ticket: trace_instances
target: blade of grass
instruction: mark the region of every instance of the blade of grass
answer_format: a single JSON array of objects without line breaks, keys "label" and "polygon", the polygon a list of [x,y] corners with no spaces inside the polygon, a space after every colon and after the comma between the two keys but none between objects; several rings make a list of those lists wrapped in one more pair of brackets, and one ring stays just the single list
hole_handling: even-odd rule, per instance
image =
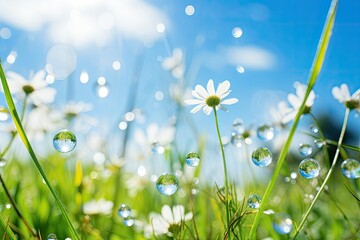
[{"label": "blade of grass", "polygon": [[66,220],[75,239],[80,239],[80,238],[71,222],[69,217],[64,206],[59,197],[51,185],[45,173],[42,168],[32,147],[25,132],[18,114],[14,103],[11,94],[6,78],[1,62],[0,63],[0,77],[3,88],[4,93],[9,110],[12,117],[18,133],[30,155],[33,161],[49,189],[55,199],[55,200],[59,207],[62,214]]},{"label": "blade of grass", "polygon": [[254,239],[255,233],[257,228],[260,221],[260,218],[268,202],[276,181],[280,172],[282,166],[284,162],[292,141],[294,135],[301,116],[304,112],[305,106],[306,101],[317,79],[323,63],[330,38],[334,24],[336,12],[338,4],[338,0],[333,0],[330,7],[323,29],[318,45],[317,50],[308,79],[307,90],[306,92],[300,108],[298,111],[291,128],[286,142],[281,152],[276,166],[272,177],[268,185],[263,198],[262,202],[258,211],[256,215],[248,237],[250,239]]},{"label": "blade of grass", "polygon": [[7,236],[10,238],[8,239],[16,240],[16,236],[15,235],[11,229],[5,221],[1,215],[0,216],[0,227],[3,228],[4,232],[5,230],[4,234],[6,234],[3,236]]}]

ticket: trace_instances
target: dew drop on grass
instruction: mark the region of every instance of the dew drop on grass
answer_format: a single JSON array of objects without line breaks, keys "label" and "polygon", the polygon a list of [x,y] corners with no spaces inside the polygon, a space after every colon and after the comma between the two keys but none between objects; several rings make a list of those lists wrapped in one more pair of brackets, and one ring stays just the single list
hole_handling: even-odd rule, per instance
[{"label": "dew drop on grass", "polygon": [[264,141],[268,141],[273,139],[274,135],[274,129],[273,127],[266,124],[262,124],[264,125],[259,126],[257,130],[257,135],[260,140]]},{"label": "dew drop on grass", "polygon": [[317,139],[316,140],[315,138],[314,143],[318,148],[322,148],[325,144],[323,140]]},{"label": "dew drop on grass", "polygon": [[123,219],[123,224],[126,226],[130,227],[134,225],[135,221],[135,219],[133,217],[129,216]]},{"label": "dew drop on grass", "polygon": [[349,158],[349,159],[346,160],[342,162],[341,166],[341,170],[343,174],[346,178],[353,179],[355,179],[360,178],[360,162],[354,159]]},{"label": "dew drop on grass", "polygon": [[57,240],[58,239],[56,235],[57,234],[51,233],[47,236],[47,240]]},{"label": "dew drop on grass", "polygon": [[313,151],[312,146],[308,144],[302,144],[304,143],[300,144],[299,149],[299,153],[303,156],[307,156],[311,155]]},{"label": "dew drop on grass", "polygon": [[6,159],[2,157],[0,157],[0,167],[4,167],[7,163]]},{"label": "dew drop on grass", "polygon": [[243,139],[243,136],[242,135],[235,132],[233,132],[231,137],[231,141],[232,145],[238,148],[241,148]]},{"label": "dew drop on grass", "polygon": [[276,215],[275,213],[273,220],[273,224],[272,224],[275,231],[280,234],[286,234],[290,233],[293,227],[293,223],[289,215],[285,213],[277,213]]},{"label": "dew drop on grass", "polygon": [[131,209],[128,205],[124,204],[121,204],[119,207],[118,211],[118,215],[123,218],[126,218],[130,216],[131,214]]},{"label": "dew drop on grass", "polygon": [[252,154],[252,160],[255,165],[261,167],[265,167],[269,165],[272,161],[272,154],[269,149],[268,149],[264,147],[258,147]]},{"label": "dew drop on grass", "polygon": [[186,155],[186,164],[192,167],[194,167],[198,166],[200,161],[200,157],[199,154],[191,152]]},{"label": "dew drop on grass", "polygon": [[299,165],[299,171],[301,175],[305,178],[309,179],[314,178],[318,176],[320,172],[320,166],[317,160],[311,158],[307,158],[303,160],[302,160]]},{"label": "dew drop on grass", "polygon": [[251,194],[248,198],[247,203],[250,208],[254,209],[258,209],[260,207],[261,199],[258,195],[254,194],[252,196]]},{"label": "dew drop on grass", "polygon": [[166,173],[162,175],[157,179],[156,184],[157,189],[161,194],[170,196],[176,192],[178,188],[178,180],[174,175],[169,173]]},{"label": "dew drop on grass", "polygon": [[245,130],[245,128],[242,120],[240,119],[235,119],[232,124],[232,129],[235,134],[242,134]]},{"label": "dew drop on grass", "polygon": [[71,151],[75,148],[77,142],[76,137],[71,131],[65,129],[63,130],[62,130],[57,133],[56,134],[53,139],[53,145],[57,151],[61,152],[62,153],[67,153]]},{"label": "dew drop on grass", "polygon": [[312,125],[310,125],[310,128],[309,126],[311,132],[316,134],[320,131],[319,130],[316,126]]}]

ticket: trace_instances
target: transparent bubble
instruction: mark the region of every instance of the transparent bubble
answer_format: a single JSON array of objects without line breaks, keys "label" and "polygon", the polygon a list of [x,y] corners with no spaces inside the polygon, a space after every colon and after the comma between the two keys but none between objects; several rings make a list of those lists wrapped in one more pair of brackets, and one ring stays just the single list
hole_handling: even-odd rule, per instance
[{"label": "transparent bubble", "polygon": [[168,195],[168,196],[173,194],[177,191],[178,187],[178,180],[174,175],[169,173],[166,173],[162,175],[157,179],[156,184],[157,189],[160,193],[164,195]]},{"label": "transparent bubble", "polygon": [[297,178],[297,173],[296,172],[292,172],[290,175],[290,178],[294,180]]},{"label": "transparent bubble", "polygon": [[261,167],[265,167],[269,165],[272,161],[272,154],[269,149],[268,149],[264,147],[258,147],[252,154],[252,160],[255,165]]},{"label": "transparent bubble", "polygon": [[316,126],[312,125],[309,127],[311,132],[316,134],[317,132],[318,134],[319,130]]},{"label": "transparent bubble", "polygon": [[266,124],[262,124],[264,125],[259,126],[257,130],[257,135],[260,140],[264,141],[268,141],[273,139],[274,135],[274,129],[273,127]]},{"label": "transparent bubble", "polygon": [[13,51],[11,51],[7,57],[7,62],[10,64],[14,64],[16,60],[17,56],[17,52]]},{"label": "transparent bubble", "polygon": [[123,219],[123,224],[126,226],[130,227],[134,225],[135,221],[136,220],[132,217],[130,216]]},{"label": "transparent bubble", "polygon": [[97,84],[96,90],[99,97],[102,98],[106,98],[109,94],[109,89],[108,85],[104,84],[106,85],[103,85]]},{"label": "transparent bubble", "polygon": [[238,133],[233,132],[231,138],[231,142],[233,145],[234,146],[238,148],[240,148],[242,146],[243,136],[240,134],[236,134]]},{"label": "transparent bubble", "polygon": [[57,151],[64,153],[66,153],[72,151],[75,147],[77,142],[76,137],[72,132],[66,129],[64,129],[55,134],[54,138],[53,139],[53,145]]},{"label": "transparent bubble", "polygon": [[236,66],[236,71],[239,73],[244,73],[245,72],[245,68],[244,67],[239,65],[240,66]]},{"label": "transparent bubble", "polygon": [[54,233],[50,233],[47,237],[47,240],[57,240],[58,239],[56,235]]},{"label": "transparent bubble", "polygon": [[277,213],[276,215],[275,213],[273,220],[273,224],[272,224],[275,231],[280,234],[286,234],[290,233],[293,227],[293,223],[289,215],[285,213]]},{"label": "transparent bubble", "polygon": [[118,215],[123,218],[126,218],[130,216],[131,214],[131,209],[128,205],[122,204],[121,204],[118,209]]},{"label": "transparent bubble", "polygon": [[232,124],[232,129],[235,134],[242,134],[245,130],[245,128],[242,120],[240,119],[235,119]]},{"label": "transparent bubble", "polygon": [[317,160],[311,158],[307,158],[303,160],[302,160],[299,165],[299,171],[301,175],[305,178],[309,179],[314,178],[318,176],[320,172],[320,166]]},{"label": "transparent bubble", "polygon": [[82,71],[80,75],[80,82],[84,84],[86,84],[89,80],[89,75],[86,71]]},{"label": "transparent bubble", "polygon": [[302,144],[304,143],[300,144],[299,149],[299,153],[303,156],[307,156],[311,155],[313,151],[312,146],[308,144]]},{"label": "transparent bubble", "polygon": [[314,143],[318,148],[321,148],[326,144],[323,140],[316,139],[315,138]]},{"label": "transparent bubble", "polygon": [[8,28],[1,28],[0,31],[0,38],[2,38],[6,40],[10,38],[11,38],[11,36],[12,34],[10,29]]},{"label": "transparent bubble", "polygon": [[250,208],[254,209],[258,209],[260,206],[261,200],[262,200],[258,195],[254,194],[252,196],[251,194],[248,198],[247,203]]},{"label": "transparent bubble", "polygon": [[232,34],[234,38],[240,38],[242,36],[243,32],[241,28],[237,27],[235,27],[234,29],[233,27]]},{"label": "transparent bubble", "polygon": [[7,163],[6,159],[2,157],[0,157],[0,167],[4,167]]},{"label": "transparent bubble", "polygon": [[187,7],[186,5],[185,11],[186,15],[191,16],[195,13],[195,9],[194,6],[190,5],[188,5]]},{"label": "transparent bubble", "polygon": [[57,79],[65,79],[76,69],[77,63],[77,55],[74,49],[69,45],[57,44],[59,45],[54,45],[49,51],[47,54],[46,61],[46,69],[48,73],[52,75]]},{"label": "transparent bubble", "polygon": [[155,140],[151,145],[151,149],[153,153],[163,154],[165,150],[165,149],[162,145],[161,146],[159,142]]},{"label": "transparent bubble", "polygon": [[0,106],[0,121],[5,121],[9,119],[10,115],[8,109],[2,106]]},{"label": "transparent bubble", "polygon": [[192,167],[194,167],[198,166],[200,161],[200,157],[199,154],[191,152],[186,155],[186,164]]},{"label": "transparent bubble", "polygon": [[341,170],[343,174],[346,178],[353,179],[355,179],[360,178],[360,164],[358,160],[352,159],[348,159],[342,162],[341,166]]},{"label": "transparent bubble", "polygon": [[120,70],[121,66],[121,63],[118,61],[114,61],[112,64],[112,68],[117,71]]}]

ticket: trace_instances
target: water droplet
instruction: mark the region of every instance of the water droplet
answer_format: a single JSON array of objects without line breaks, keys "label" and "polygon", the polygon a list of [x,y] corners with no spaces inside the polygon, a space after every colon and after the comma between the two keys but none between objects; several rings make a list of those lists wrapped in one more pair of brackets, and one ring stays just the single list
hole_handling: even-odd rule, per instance
[{"label": "water droplet", "polygon": [[310,127],[310,131],[316,134],[317,132],[318,134],[319,130],[316,126],[312,125]]},{"label": "water droplet", "polygon": [[243,32],[241,28],[237,27],[235,27],[234,29],[233,27],[232,34],[234,38],[240,38],[242,36]]},{"label": "water droplet", "polygon": [[286,234],[290,233],[293,227],[293,223],[288,214],[284,213],[278,213],[274,215],[273,222],[273,227],[276,232],[280,234]]},{"label": "water droplet", "polygon": [[242,134],[245,130],[245,128],[242,120],[240,119],[235,119],[232,124],[232,128],[234,133],[237,134]]},{"label": "water droplet", "polygon": [[258,195],[254,194],[252,196],[251,194],[248,198],[247,203],[250,208],[254,209],[258,209],[260,207],[261,199]]},{"label": "water droplet", "polygon": [[297,173],[296,172],[292,172],[290,175],[290,178],[294,180],[297,178]]},{"label": "water droplet", "polygon": [[257,130],[257,135],[260,140],[264,141],[268,141],[273,139],[274,135],[274,129],[273,127],[266,124],[262,124],[264,125],[259,126]]},{"label": "water droplet", "polygon": [[303,160],[302,160],[299,165],[299,171],[301,175],[305,178],[309,179],[314,178],[318,176],[320,172],[320,166],[317,160],[311,158],[307,158]]},{"label": "water droplet", "polygon": [[50,233],[47,238],[49,240],[57,240],[58,239],[56,235],[54,233]]},{"label": "water droplet", "polygon": [[303,156],[308,156],[312,154],[313,150],[311,145],[307,144],[300,144],[299,149],[300,154]]},{"label": "water droplet", "polygon": [[80,82],[84,84],[88,83],[89,79],[89,75],[86,71],[82,71],[80,75]]},{"label": "water droplet", "polygon": [[240,134],[236,134],[238,133],[233,132],[231,138],[231,142],[235,147],[240,148],[242,146],[243,136]]},{"label": "water droplet", "polygon": [[120,70],[121,66],[121,65],[120,61],[114,61],[112,64],[112,68],[117,71]]},{"label": "water droplet", "polygon": [[131,215],[131,208],[128,206],[124,204],[121,204],[119,207],[118,211],[118,215],[123,218],[127,218],[128,217]]},{"label": "water droplet", "polygon": [[98,84],[97,83],[96,90],[96,91],[99,97],[102,98],[106,98],[109,94],[109,88],[107,84],[102,85]]},{"label": "water droplet", "polygon": [[165,150],[164,147],[159,144],[158,141],[155,140],[151,145],[151,149],[153,153],[163,154]]},{"label": "water droplet", "polygon": [[358,161],[354,159],[346,159],[348,160],[343,161],[341,165],[341,170],[343,174],[346,178],[353,179],[355,179],[360,178],[360,165],[359,161]]},{"label": "water droplet", "polygon": [[135,219],[133,217],[129,216],[123,219],[123,224],[126,226],[130,227],[134,225],[135,221]]},{"label": "water droplet", "polygon": [[8,120],[10,115],[9,116],[9,112],[8,109],[2,106],[0,106],[0,121],[4,121]]},{"label": "water droplet", "polygon": [[194,6],[190,5],[188,5],[187,7],[186,5],[185,11],[186,15],[191,16],[195,13],[195,9]]},{"label": "water droplet", "polygon": [[157,189],[161,194],[168,195],[168,196],[173,194],[177,191],[178,187],[178,181],[176,177],[172,174],[168,173],[166,173],[162,175],[157,179],[156,184]]},{"label": "water droplet", "polygon": [[72,151],[75,147],[77,142],[76,137],[72,132],[66,129],[60,131],[54,136],[53,140],[53,144],[56,150],[60,152],[65,153]]},{"label": "water droplet", "polygon": [[325,141],[317,139],[316,140],[315,138],[314,143],[318,148],[322,148],[326,143]]},{"label": "water droplet", "polygon": [[191,152],[186,155],[186,164],[192,167],[194,167],[198,166],[200,161],[200,157],[199,154]]},{"label": "water droplet", "polygon": [[6,159],[2,157],[0,157],[0,167],[4,167],[7,163]]},{"label": "water droplet", "polygon": [[264,147],[258,147],[252,154],[252,160],[255,165],[261,167],[265,167],[269,165],[272,161],[272,154],[269,149],[268,149]]}]

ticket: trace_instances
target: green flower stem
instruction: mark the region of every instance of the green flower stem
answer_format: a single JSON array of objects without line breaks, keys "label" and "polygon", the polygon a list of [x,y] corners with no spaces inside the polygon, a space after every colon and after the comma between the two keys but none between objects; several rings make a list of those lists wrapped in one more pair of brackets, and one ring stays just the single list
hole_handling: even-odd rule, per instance
[{"label": "green flower stem", "polygon": [[4,235],[0,235],[3,239],[8,239],[5,237],[7,237],[12,240],[16,240],[16,236],[15,235],[11,229],[5,221],[1,215],[0,216],[0,227],[5,231]]},{"label": "green flower stem", "polygon": [[252,226],[250,230],[248,238],[254,240],[256,231],[260,221],[261,216],[266,207],[278,176],[287,154],[297,127],[299,121],[301,116],[306,108],[305,104],[312,89],[317,79],[321,69],[325,56],[334,24],[336,12],[338,4],[338,0],[332,0],[328,13],[318,45],[316,53],[312,65],[308,79],[307,90],[304,96],[304,98],[298,111],[295,118],[288,137],[286,142],[281,152],[273,174],[264,194],[262,202],[258,211],[256,215]]},{"label": "green flower stem", "polygon": [[304,216],[301,222],[297,228],[296,232],[293,238],[293,239],[297,239],[296,238],[303,227],[311,211],[318,199],[323,190],[327,183],[336,165],[337,160],[339,155],[342,141],[345,134],[346,126],[348,121],[348,117],[351,110],[347,108],[346,110],[343,124],[339,139],[338,144],[332,164],[324,180],[312,202]]},{"label": "green flower stem", "polygon": [[15,210],[17,214],[21,220],[27,228],[34,238],[34,239],[38,239],[37,236],[36,232],[34,230],[30,225],[25,219],[18,208],[7,187],[4,180],[3,179],[1,173],[0,176],[0,181],[3,186],[5,193],[6,194],[8,198]]},{"label": "green flower stem", "polygon": [[80,239],[80,238],[71,222],[69,217],[64,206],[59,197],[51,185],[51,184],[42,168],[32,147],[25,132],[14,103],[11,94],[5,75],[3,68],[0,62],[0,77],[2,84],[6,100],[15,125],[17,129],[18,133],[29,153],[34,163],[45,182],[59,207],[62,214],[66,220],[75,239]]},{"label": "green flower stem", "polygon": [[214,115],[217,133],[220,146],[221,150],[222,157],[223,163],[224,172],[225,184],[225,197],[226,215],[227,225],[228,239],[232,239],[229,237],[231,236],[230,231],[230,219],[229,204],[229,200],[228,177],[226,161],[224,149],[224,147],[222,143],[220,131],[218,121],[217,112],[215,107],[213,108],[214,112]]}]

